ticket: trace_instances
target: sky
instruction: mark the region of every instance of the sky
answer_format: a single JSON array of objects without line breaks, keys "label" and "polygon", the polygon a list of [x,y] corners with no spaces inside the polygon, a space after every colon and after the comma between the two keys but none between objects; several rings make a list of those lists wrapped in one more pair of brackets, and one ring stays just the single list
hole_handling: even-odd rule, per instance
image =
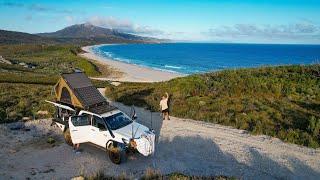
[{"label": "sky", "polygon": [[89,23],[98,26],[115,29],[123,32],[146,36],[169,39],[179,41],[212,42],[253,43],[316,44],[320,44],[320,0],[208,0],[199,0],[195,1],[187,0],[79,0],[50,0],[46,1],[32,0],[0,0],[0,29],[32,33],[49,32],[53,32],[74,24]]}]

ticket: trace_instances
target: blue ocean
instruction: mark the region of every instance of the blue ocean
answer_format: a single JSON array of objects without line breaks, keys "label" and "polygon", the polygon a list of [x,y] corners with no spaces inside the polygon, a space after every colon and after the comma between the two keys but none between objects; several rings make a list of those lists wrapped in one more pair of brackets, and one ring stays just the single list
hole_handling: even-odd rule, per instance
[{"label": "blue ocean", "polygon": [[184,74],[191,74],[230,69],[249,67],[271,66],[278,65],[301,64],[305,64],[320,63],[320,45],[282,45],[260,44],[231,44],[209,43],[164,43],[162,44],[134,44],[112,45],[96,46],[92,48],[93,52],[101,56],[124,62],[166,71],[176,72]]}]

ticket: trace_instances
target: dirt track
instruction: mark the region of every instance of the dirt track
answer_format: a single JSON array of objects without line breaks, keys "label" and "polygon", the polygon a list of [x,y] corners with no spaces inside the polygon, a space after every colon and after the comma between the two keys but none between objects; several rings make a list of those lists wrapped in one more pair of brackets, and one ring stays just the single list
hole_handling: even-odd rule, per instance
[{"label": "dirt track", "polygon": [[[161,121],[158,113],[152,113],[153,127],[157,132],[158,138],[156,152],[153,157],[144,157],[140,155],[130,156],[126,162],[120,165],[113,165],[104,152],[94,147],[85,144],[81,146],[83,152],[78,155],[74,154],[71,148],[62,141],[62,136],[58,128],[50,127],[50,120],[39,120],[25,123],[31,131],[15,131],[9,130],[10,125],[0,125],[0,177],[6,178],[23,179],[29,177],[33,179],[67,179],[82,174],[92,174],[100,170],[110,175],[119,175],[124,173],[133,177],[140,177],[146,168],[150,167],[158,170],[163,173],[178,172],[195,175],[219,175],[234,176],[246,179],[316,179],[320,177],[320,151],[291,144],[284,143],[277,139],[264,136],[257,136],[249,135],[245,131],[234,129],[228,127],[189,120],[173,118],[169,121]],[[141,108],[136,108],[138,121],[150,127],[150,121],[151,113]],[[53,147],[46,142],[49,136],[54,137],[57,141]],[[130,113],[130,108],[115,102],[115,105],[124,111]]]}]

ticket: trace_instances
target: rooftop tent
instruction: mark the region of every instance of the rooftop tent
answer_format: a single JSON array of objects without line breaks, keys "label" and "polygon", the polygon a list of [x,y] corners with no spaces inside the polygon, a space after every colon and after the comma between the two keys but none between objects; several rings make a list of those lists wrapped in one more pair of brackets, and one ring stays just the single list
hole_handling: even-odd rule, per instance
[{"label": "rooftop tent", "polygon": [[80,72],[73,73],[67,74],[62,74],[58,82],[55,86],[55,90],[56,100],[57,101],[64,104],[70,105],[77,108],[88,110],[94,113],[101,114],[115,109],[115,107],[109,106],[107,101],[105,99],[100,93],[93,85],[88,77],[84,73]]}]

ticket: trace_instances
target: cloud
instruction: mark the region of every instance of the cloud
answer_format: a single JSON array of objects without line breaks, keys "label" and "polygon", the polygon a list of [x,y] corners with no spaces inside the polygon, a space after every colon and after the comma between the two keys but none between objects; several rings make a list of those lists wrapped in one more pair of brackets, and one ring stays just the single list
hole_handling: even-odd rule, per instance
[{"label": "cloud", "polygon": [[40,4],[31,4],[31,5],[20,3],[6,2],[1,4],[3,6],[11,8],[26,8],[32,11],[45,12],[49,12],[63,14],[72,14],[73,12],[73,11],[65,9],[61,9],[47,6],[44,6]]},{"label": "cloud", "polygon": [[51,8],[45,7],[39,4],[33,4],[29,6],[30,11],[31,10],[40,11],[50,11],[53,9]]},{"label": "cloud", "polygon": [[320,40],[320,26],[316,25],[311,22],[305,21],[293,24],[281,25],[266,25],[260,26],[252,24],[237,24],[233,26],[223,26],[209,29],[209,31],[202,33],[212,38],[240,39],[263,39],[294,40],[299,40],[297,41],[306,40]]},{"label": "cloud", "polygon": [[136,34],[151,35],[151,36],[156,35],[160,35],[164,34],[164,32],[160,30],[155,29],[149,26],[145,26],[134,24],[132,21],[128,20],[120,19],[112,17],[104,17],[94,16],[96,17],[91,17],[88,21],[88,23],[98,26],[117,30],[126,33]]},{"label": "cloud", "polygon": [[106,28],[123,30],[127,31],[133,29],[134,25],[131,21],[127,20],[123,20],[117,19],[113,17],[105,17],[93,16],[95,17],[91,17],[88,21],[90,23],[97,26],[101,26]]},{"label": "cloud", "polygon": [[11,7],[22,7],[25,5],[21,3],[7,2],[5,2],[1,4],[4,6]]},{"label": "cloud", "polygon": [[113,6],[105,5],[101,6],[106,9],[110,9],[115,8]]},{"label": "cloud", "polygon": [[72,12],[72,11],[64,9],[59,9],[51,7],[44,6],[40,4],[33,4],[28,7],[31,10],[36,11],[47,12],[51,12],[65,14],[71,14]]},{"label": "cloud", "polygon": [[68,24],[73,24],[75,22],[75,18],[72,16],[68,16],[70,15],[66,16],[65,15],[65,20],[66,20]]}]

